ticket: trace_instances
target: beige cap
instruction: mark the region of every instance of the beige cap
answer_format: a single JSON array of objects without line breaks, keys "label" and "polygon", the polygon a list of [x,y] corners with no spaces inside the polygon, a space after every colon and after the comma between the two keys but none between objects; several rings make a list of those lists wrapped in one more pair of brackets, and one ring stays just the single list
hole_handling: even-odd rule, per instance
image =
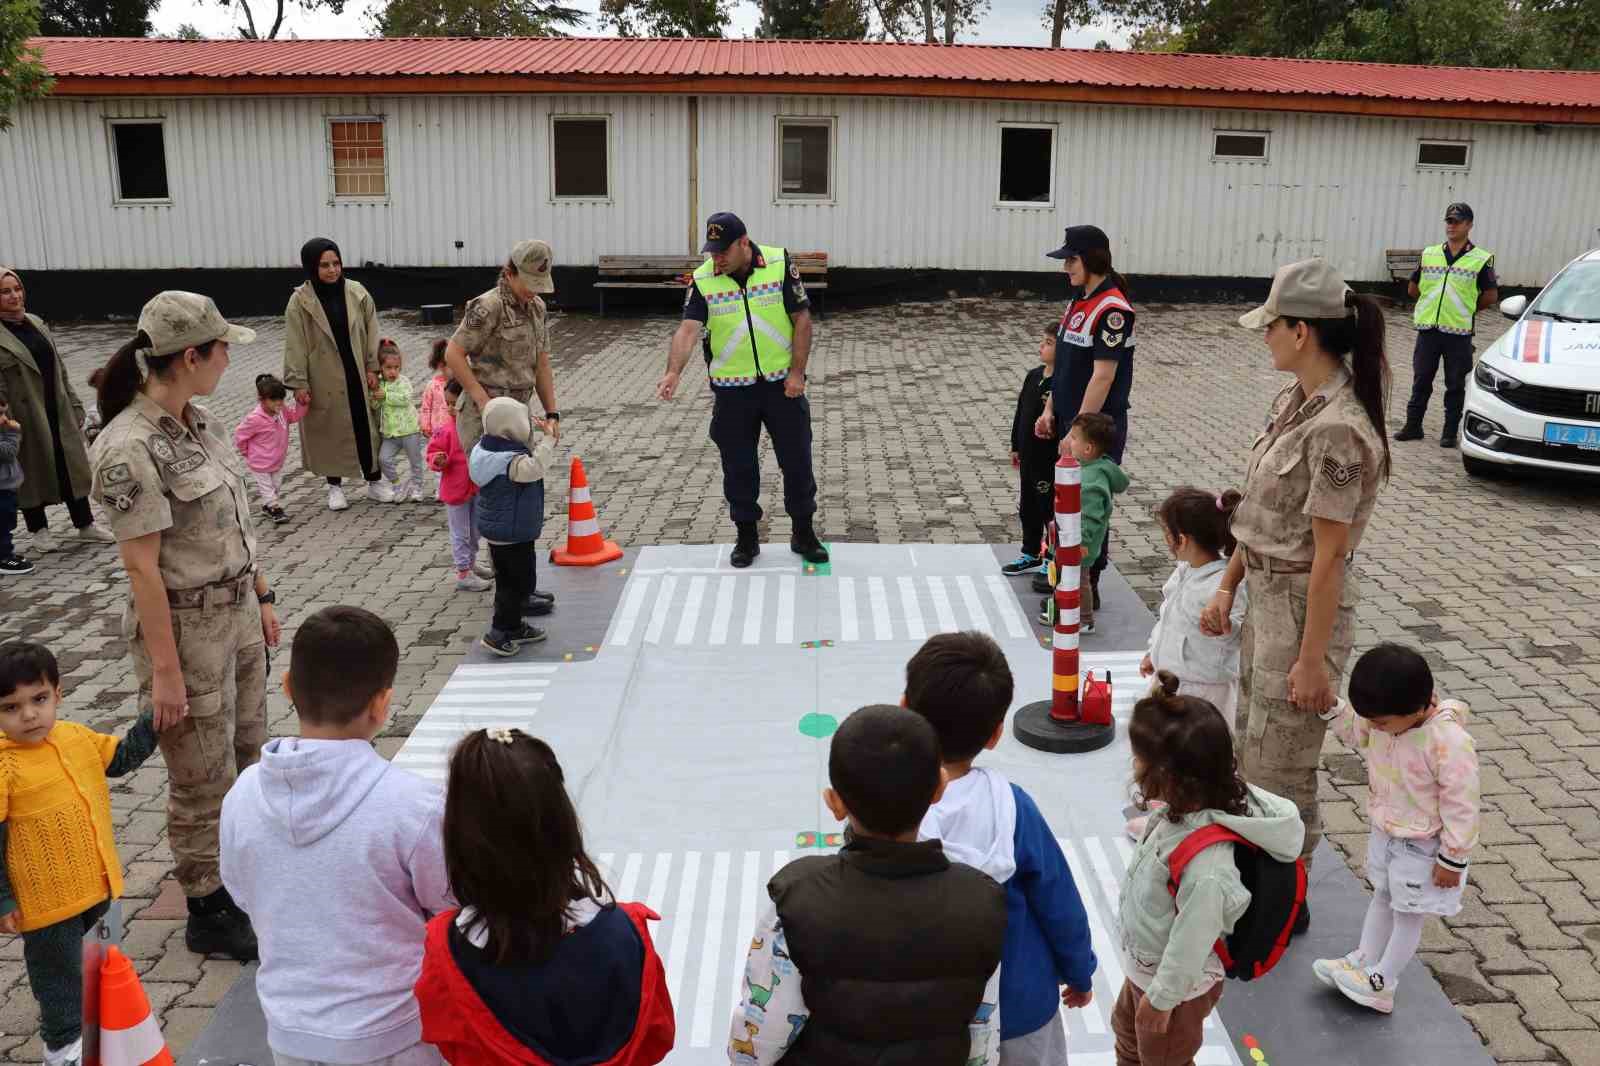
[{"label": "beige cap", "polygon": [[186,291],[163,291],[145,303],[138,320],[138,328],[149,336],[152,342],[151,353],[156,356],[175,354],[192,347],[199,347],[220,339],[232,344],[248,344],[256,339],[255,330],[227,323],[211,298]]},{"label": "beige cap", "polygon": [[1325,260],[1313,258],[1286,265],[1275,271],[1267,302],[1239,318],[1239,325],[1249,329],[1262,329],[1281,316],[1302,319],[1334,319],[1346,317],[1350,312],[1345,303],[1345,295],[1350,289]]},{"label": "beige cap", "polygon": [[540,240],[522,240],[513,247],[510,259],[515,266],[521,279],[535,293],[550,293],[554,291],[552,274],[553,262],[553,250],[547,242]]}]

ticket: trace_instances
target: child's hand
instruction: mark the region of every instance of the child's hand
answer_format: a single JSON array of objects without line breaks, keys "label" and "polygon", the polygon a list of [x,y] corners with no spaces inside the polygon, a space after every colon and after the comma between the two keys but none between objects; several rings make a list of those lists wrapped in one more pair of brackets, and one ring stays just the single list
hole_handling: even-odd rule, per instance
[{"label": "child's hand", "polygon": [[13,910],[8,914],[0,918],[0,933],[16,935],[19,931],[20,910]]},{"label": "child's hand", "polygon": [[437,472],[442,471],[445,467],[447,459],[444,453],[440,452],[436,452],[428,455],[428,464],[429,468]]},{"label": "child's hand", "polygon": [[1093,996],[1092,988],[1081,991],[1068,986],[1063,988],[1061,997],[1064,1005],[1074,1009],[1084,1009],[1092,1002]]},{"label": "child's hand", "polygon": [[541,432],[553,440],[558,438],[557,423],[550,420],[540,418],[530,415],[532,425]]},{"label": "child's hand", "polygon": [[1016,451],[1011,451],[1010,456],[1012,468],[1020,468],[1020,453]]},{"label": "child's hand", "polygon": [[1171,1015],[1171,1010],[1157,1010],[1151,1006],[1148,999],[1144,998],[1140,1000],[1135,1016],[1135,1026],[1137,1030],[1158,1034],[1164,1034],[1170,1029]]},{"label": "child's hand", "polygon": [[1147,653],[1142,659],[1139,668],[1140,677],[1150,677],[1154,672],[1153,662]]},{"label": "child's hand", "polygon": [[1462,876],[1461,871],[1449,869],[1441,865],[1435,864],[1433,871],[1433,884],[1438,887],[1445,888],[1454,888],[1460,885]]}]

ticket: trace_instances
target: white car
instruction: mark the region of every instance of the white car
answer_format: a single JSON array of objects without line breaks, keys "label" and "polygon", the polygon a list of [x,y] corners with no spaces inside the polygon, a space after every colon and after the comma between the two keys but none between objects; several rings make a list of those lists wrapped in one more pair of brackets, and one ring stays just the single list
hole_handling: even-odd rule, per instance
[{"label": "white car", "polygon": [[1460,449],[1467,473],[1486,476],[1513,466],[1600,475],[1600,250],[1592,251],[1569,263],[1529,304],[1525,296],[1514,296],[1501,302],[1500,311],[1517,323],[1484,352],[1467,383]]}]

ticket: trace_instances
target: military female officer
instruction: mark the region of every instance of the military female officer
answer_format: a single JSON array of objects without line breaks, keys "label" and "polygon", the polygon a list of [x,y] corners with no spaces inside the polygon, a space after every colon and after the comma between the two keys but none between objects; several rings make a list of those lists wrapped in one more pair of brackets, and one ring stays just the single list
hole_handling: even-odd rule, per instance
[{"label": "military female officer", "polygon": [[[1266,304],[1239,319],[1245,328],[1264,329],[1274,368],[1296,377],[1274,399],[1266,428],[1253,443],[1241,502],[1231,524],[1238,542],[1219,588],[1202,615],[1202,629],[1216,635],[1230,631],[1229,612],[1240,580],[1249,581],[1249,603],[1243,639],[1241,700],[1235,727],[1241,770],[1248,781],[1295,801],[1307,828],[1303,853],[1307,864],[1320,835],[1316,774],[1326,723],[1318,716],[1333,706],[1352,644],[1357,584],[1349,566],[1390,468],[1384,421],[1389,379],[1382,312],[1371,298],[1354,294],[1324,260],[1310,259],[1278,269]],[[1304,910],[1296,928],[1302,932],[1310,919]]]},{"label": "military female officer", "polygon": [[176,876],[188,899],[187,947],[193,952],[256,959],[256,939],[247,916],[235,906],[220,879],[218,847],[222,799],[241,770],[257,761],[265,736],[266,645],[276,645],[279,633],[271,589],[260,569],[242,469],[223,426],[190,400],[212,394],[229,363],[229,344],[253,342],[254,331],[226,323],[211,298],[170,290],[156,295],[141,310],[137,335],[110,358],[98,397],[106,425],[92,448],[93,493],[105,506],[131,586],[123,622],[144,706],[151,707],[169,774],[168,829]]}]

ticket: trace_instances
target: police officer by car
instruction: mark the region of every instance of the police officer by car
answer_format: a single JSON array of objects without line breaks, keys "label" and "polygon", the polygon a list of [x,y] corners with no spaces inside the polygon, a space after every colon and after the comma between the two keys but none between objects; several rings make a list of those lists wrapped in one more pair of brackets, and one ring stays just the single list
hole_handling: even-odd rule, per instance
[{"label": "police officer by car", "polygon": [[1498,284],[1491,251],[1475,246],[1469,238],[1475,218],[1471,207],[1464,202],[1451,203],[1444,214],[1446,241],[1424,249],[1419,266],[1408,283],[1408,293],[1416,302],[1413,319],[1418,333],[1413,357],[1413,385],[1404,426],[1393,436],[1396,441],[1420,440],[1424,436],[1422,426],[1439,366],[1443,362],[1445,374],[1444,423],[1439,446],[1448,448],[1457,446],[1467,378],[1473,367],[1473,341],[1475,313],[1498,302]]},{"label": "police officer by car", "polygon": [[106,425],[92,447],[92,494],[103,504],[127,574],[130,593],[122,624],[138,680],[141,706],[151,709],[169,774],[168,829],[176,877],[189,901],[185,942],[191,951],[254,961],[258,949],[251,923],[220,882],[219,831],[223,798],[241,771],[257,761],[266,736],[266,646],[277,646],[280,630],[271,589],[261,569],[241,465],[226,427],[191,400],[212,394],[229,364],[229,345],[253,342],[255,331],[227,323],[209,297],[169,290],[148,301],[138,319],[138,334],[111,357],[98,394]]},{"label": "police officer by car", "polygon": [[[1383,345],[1384,318],[1375,300],[1353,293],[1324,260],[1310,259],[1278,269],[1266,303],[1238,320],[1245,328],[1263,330],[1273,367],[1296,378],[1273,399],[1266,428],[1252,443],[1243,493],[1230,527],[1238,542],[1220,586],[1201,616],[1202,631],[1216,636],[1230,632],[1232,603],[1241,580],[1250,584],[1241,658],[1241,695],[1234,729],[1240,769],[1247,780],[1295,802],[1307,829],[1302,856],[1307,865],[1321,835],[1316,773],[1327,723],[1320,715],[1332,708],[1352,646],[1358,586],[1350,567],[1390,467],[1384,420],[1389,373]],[[1303,932],[1310,914],[1304,909],[1294,928]]]},{"label": "police officer by car", "polygon": [[704,248],[709,258],[694,272],[686,297],[682,321],[671,341],[667,370],[657,386],[660,399],[672,400],[693,349],[706,333],[704,351],[714,398],[710,435],[720,451],[725,494],[738,535],[729,561],[736,567],[749,567],[760,551],[758,524],[762,516],[758,449],[761,426],[766,428],[783,475],[785,508],[792,521],[791,549],[813,563],[827,562],[830,556],[815,532],[816,491],[811,452],[812,432],[805,380],[813,333],[809,302],[798,270],[782,247],[753,244],[742,221],[732,213],[717,213],[708,220]]}]

